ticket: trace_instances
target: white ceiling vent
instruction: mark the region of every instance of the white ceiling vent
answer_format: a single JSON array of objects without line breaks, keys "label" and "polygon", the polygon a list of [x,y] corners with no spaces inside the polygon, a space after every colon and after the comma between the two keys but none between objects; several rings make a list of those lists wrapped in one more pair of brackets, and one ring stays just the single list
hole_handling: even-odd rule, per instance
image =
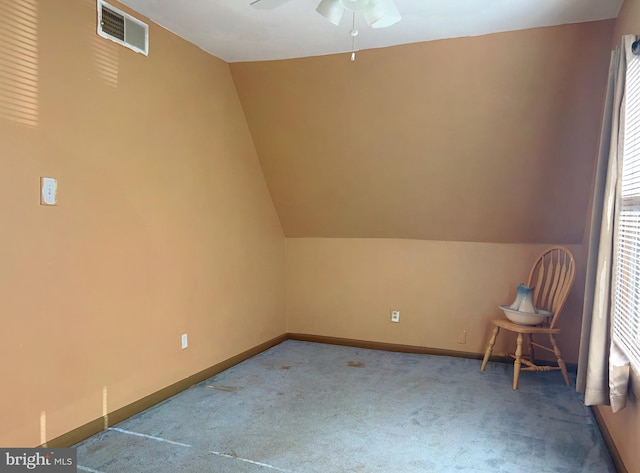
[{"label": "white ceiling vent", "polygon": [[144,55],[148,55],[148,25],[126,13],[110,5],[102,0],[97,0],[98,21],[97,30],[98,35],[102,37],[113,41]]}]

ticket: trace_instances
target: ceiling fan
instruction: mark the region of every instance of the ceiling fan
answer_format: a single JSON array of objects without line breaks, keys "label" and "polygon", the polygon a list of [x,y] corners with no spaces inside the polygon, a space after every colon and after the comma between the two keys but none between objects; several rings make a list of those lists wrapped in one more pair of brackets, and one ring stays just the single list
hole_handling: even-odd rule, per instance
[{"label": "ceiling fan", "polygon": [[[321,0],[316,10],[319,13],[333,24],[339,25],[344,13],[347,11],[355,13],[360,12],[364,15],[365,19],[370,26],[374,28],[379,28],[391,26],[401,20],[401,15],[392,0]],[[251,2],[251,6],[256,9],[263,10],[276,9],[291,0],[255,0]]]}]

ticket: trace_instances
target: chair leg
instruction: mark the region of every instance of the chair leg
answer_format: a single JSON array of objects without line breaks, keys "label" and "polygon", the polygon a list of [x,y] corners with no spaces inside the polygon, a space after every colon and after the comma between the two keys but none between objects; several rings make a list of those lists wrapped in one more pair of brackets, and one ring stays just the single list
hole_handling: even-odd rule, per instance
[{"label": "chair leg", "polygon": [[571,386],[571,384],[566,367],[565,363],[561,357],[561,353],[555,338],[553,334],[550,334],[550,341],[552,345],[555,356],[556,356],[558,365],[560,368],[567,386]]},{"label": "chair leg", "polygon": [[481,367],[481,371],[484,371],[491,354],[496,341],[497,336],[499,332],[500,328],[499,326],[495,326],[494,328],[487,347],[485,353]]},{"label": "chair leg", "polygon": [[521,333],[518,333],[516,344],[516,348],[514,366],[513,390],[517,390],[518,386],[519,376],[521,367],[522,347],[523,341],[523,337]]}]

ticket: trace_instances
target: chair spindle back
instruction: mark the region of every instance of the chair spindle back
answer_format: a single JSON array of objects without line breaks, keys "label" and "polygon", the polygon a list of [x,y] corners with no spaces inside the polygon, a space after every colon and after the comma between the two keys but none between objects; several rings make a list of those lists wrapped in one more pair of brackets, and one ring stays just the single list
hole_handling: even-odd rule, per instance
[{"label": "chair spindle back", "polygon": [[554,246],[546,249],[538,258],[531,269],[528,281],[528,287],[535,286],[533,299],[536,307],[553,313],[551,320],[546,323],[550,328],[554,328],[565,303],[575,277],[575,262],[573,254],[568,248],[561,246]]}]

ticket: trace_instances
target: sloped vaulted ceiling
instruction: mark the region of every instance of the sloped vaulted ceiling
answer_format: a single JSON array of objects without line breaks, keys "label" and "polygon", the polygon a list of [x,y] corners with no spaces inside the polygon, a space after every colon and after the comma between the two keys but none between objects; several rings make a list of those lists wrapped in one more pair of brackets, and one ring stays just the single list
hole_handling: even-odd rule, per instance
[{"label": "sloped vaulted ceiling", "polygon": [[373,237],[492,242],[581,243],[585,229],[607,75],[613,20],[600,21],[430,42],[360,52],[353,63],[345,54],[287,60],[229,64],[284,232],[289,237]]}]

